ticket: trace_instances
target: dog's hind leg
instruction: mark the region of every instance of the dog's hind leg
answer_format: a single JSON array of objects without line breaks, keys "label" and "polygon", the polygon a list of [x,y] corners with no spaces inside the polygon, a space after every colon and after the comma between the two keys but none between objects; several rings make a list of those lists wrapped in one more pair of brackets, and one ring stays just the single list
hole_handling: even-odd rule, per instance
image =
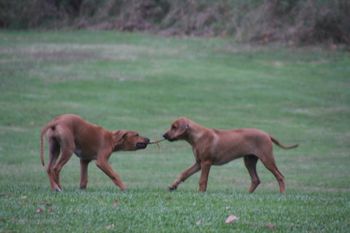
[{"label": "dog's hind leg", "polygon": [[278,169],[275,162],[274,157],[272,154],[270,156],[262,157],[265,158],[270,158],[268,159],[261,160],[265,167],[272,172],[272,173],[275,177],[279,185],[280,191],[280,193],[284,193],[285,192],[285,188],[284,177],[280,171]]},{"label": "dog's hind leg", "polygon": [[249,193],[255,192],[254,191],[260,183],[260,179],[259,178],[256,170],[256,166],[258,159],[259,158],[254,155],[248,155],[244,157],[244,162],[247,169],[251,177],[251,185],[249,189]]},{"label": "dog's hind leg", "polygon": [[69,130],[62,130],[60,137],[61,155],[59,159],[55,165],[53,169],[54,173],[54,177],[59,189],[56,189],[56,191],[62,191],[62,187],[60,183],[60,172],[64,165],[68,162],[72,155],[74,151],[75,147],[74,138],[72,134]]},{"label": "dog's hind leg", "polygon": [[57,160],[59,156],[60,150],[60,146],[56,139],[52,137],[51,136],[48,140],[49,144],[49,161],[47,169],[47,172],[49,179],[52,192],[60,188],[59,187],[56,182],[54,171],[54,169],[53,169]]}]

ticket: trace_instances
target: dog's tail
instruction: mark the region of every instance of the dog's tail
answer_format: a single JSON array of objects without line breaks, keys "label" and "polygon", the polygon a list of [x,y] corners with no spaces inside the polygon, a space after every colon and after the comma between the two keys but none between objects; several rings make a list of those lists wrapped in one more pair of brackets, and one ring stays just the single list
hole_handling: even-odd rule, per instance
[{"label": "dog's tail", "polygon": [[292,149],[298,147],[298,144],[290,145],[284,145],[278,141],[278,140],[274,138],[270,135],[270,137],[273,143],[274,143],[278,146],[284,149]]},{"label": "dog's tail", "polygon": [[40,158],[42,166],[45,166],[44,157],[44,135],[47,131],[48,129],[52,128],[54,131],[55,127],[55,124],[54,123],[50,123],[48,124],[44,127],[42,128],[40,136]]}]

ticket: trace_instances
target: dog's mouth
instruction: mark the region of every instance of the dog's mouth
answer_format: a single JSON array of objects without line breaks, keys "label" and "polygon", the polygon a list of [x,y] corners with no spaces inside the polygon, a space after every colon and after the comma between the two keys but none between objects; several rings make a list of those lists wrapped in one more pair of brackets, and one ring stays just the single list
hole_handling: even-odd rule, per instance
[{"label": "dog's mouth", "polygon": [[167,141],[172,142],[178,140],[177,138],[172,138],[168,136],[163,138],[165,138],[165,140],[169,140]]},{"label": "dog's mouth", "polygon": [[174,138],[169,138],[165,139],[168,140],[170,142],[176,141],[178,139]]},{"label": "dog's mouth", "polygon": [[141,142],[137,142],[139,143],[136,143],[136,148],[139,149],[145,149],[147,147],[148,143]]},{"label": "dog's mouth", "polygon": [[168,136],[170,135],[167,134],[164,134],[163,137],[164,139],[169,141],[172,142],[176,140],[176,138],[172,138]]}]

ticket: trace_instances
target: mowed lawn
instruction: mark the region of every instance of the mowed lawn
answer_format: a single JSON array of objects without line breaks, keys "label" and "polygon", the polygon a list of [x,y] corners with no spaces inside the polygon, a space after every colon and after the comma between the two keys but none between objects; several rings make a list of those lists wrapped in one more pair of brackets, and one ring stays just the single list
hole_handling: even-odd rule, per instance
[{"label": "mowed lawn", "polygon": [[[350,232],[350,52],[317,47],[288,48],[275,45],[267,46],[237,44],[228,39],[188,38],[168,38],[142,34],[84,31],[0,31],[0,232],[237,232]],[[161,142],[160,148],[151,144],[146,150],[134,152],[120,152],[112,155],[110,162],[128,186],[128,191],[122,192],[91,162],[89,169],[89,182],[87,191],[79,191],[79,160],[74,155],[62,171],[63,193],[51,192],[47,175],[39,160],[39,135],[41,127],[55,116],[63,113],[74,113],[108,129],[125,129],[136,130],[154,140],[159,139],[175,118],[186,116],[208,127],[225,129],[247,127],[261,128],[286,144],[299,143],[298,149],[286,150],[275,147],[276,163],[286,179],[286,195],[279,194],[278,184],[271,173],[258,162],[258,172],[262,182],[253,195],[248,193],[250,178],[242,159],[211,169],[207,193],[198,193],[198,173],[190,178],[174,192],[168,192],[167,188],[182,171],[194,162],[190,146],[184,142]],[[232,214],[240,218],[232,224],[225,224],[225,219]]]}]

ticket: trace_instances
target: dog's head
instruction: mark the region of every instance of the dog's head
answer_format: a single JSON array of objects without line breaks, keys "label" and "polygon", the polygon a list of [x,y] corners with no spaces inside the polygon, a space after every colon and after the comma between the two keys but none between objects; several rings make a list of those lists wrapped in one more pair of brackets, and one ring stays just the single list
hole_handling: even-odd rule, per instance
[{"label": "dog's head", "polygon": [[148,138],[140,136],[138,132],[134,131],[120,130],[118,130],[113,132],[114,150],[115,151],[119,150],[128,151],[133,151],[146,148],[150,141]]},{"label": "dog's head", "polygon": [[186,117],[182,117],[180,118],[179,118],[173,122],[169,130],[168,130],[164,133],[163,137],[169,141],[172,141],[186,139],[189,128],[190,128],[189,123],[190,123],[189,119],[185,118]]}]

